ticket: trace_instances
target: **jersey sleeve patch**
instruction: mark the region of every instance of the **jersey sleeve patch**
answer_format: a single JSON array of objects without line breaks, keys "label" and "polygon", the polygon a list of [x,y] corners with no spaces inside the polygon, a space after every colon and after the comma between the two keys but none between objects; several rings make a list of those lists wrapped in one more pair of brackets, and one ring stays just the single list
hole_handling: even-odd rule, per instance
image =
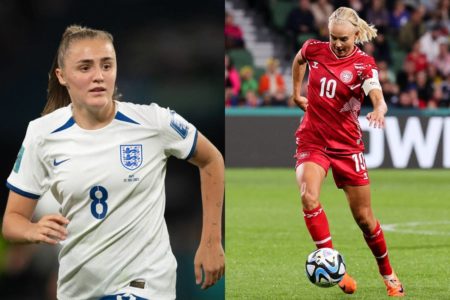
[{"label": "jersey sleeve patch", "polygon": [[26,148],[22,145],[18,153],[13,169],[14,172],[17,173],[19,172],[20,167],[22,159],[25,149]]},{"label": "jersey sleeve patch", "polygon": [[187,136],[189,131],[189,127],[186,121],[179,115],[174,111],[171,111],[171,118],[170,125],[184,140]]}]

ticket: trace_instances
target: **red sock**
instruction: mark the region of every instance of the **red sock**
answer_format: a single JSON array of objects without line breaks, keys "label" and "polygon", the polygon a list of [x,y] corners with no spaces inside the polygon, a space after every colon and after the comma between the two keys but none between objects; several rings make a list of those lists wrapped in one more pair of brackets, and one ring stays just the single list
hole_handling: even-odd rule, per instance
[{"label": "red sock", "polygon": [[367,244],[371,250],[376,259],[378,265],[379,271],[381,275],[392,275],[392,269],[390,264],[388,255],[387,248],[383,232],[378,221],[376,227],[373,232],[369,235],[363,234]]},{"label": "red sock", "polygon": [[320,204],[318,207],[312,210],[303,210],[304,214],[304,219],[308,230],[314,242],[318,248],[333,248],[332,243],[329,227],[326,215]]}]

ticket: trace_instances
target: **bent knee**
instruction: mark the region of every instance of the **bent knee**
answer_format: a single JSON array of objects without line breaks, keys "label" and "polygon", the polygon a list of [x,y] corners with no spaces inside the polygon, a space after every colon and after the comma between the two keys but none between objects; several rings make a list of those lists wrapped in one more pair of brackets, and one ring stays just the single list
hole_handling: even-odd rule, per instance
[{"label": "bent knee", "polygon": [[319,193],[311,190],[309,189],[305,186],[304,189],[302,186],[301,193],[301,198],[304,209],[309,210],[311,210],[315,208],[319,205]]}]

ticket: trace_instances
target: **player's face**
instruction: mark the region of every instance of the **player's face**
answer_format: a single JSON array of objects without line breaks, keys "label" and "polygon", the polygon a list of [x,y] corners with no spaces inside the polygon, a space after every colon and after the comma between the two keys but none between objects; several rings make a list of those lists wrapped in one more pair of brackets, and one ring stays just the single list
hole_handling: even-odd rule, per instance
[{"label": "player's face", "polygon": [[342,23],[332,23],[330,27],[330,43],[332,51],[339,57],[344,57],[352,53],[355,46],[355,40],[358,33],[355,33],[355,29],[353,25],[349,22],[344,22]]},{"label": "player's face", "polygon": [[56,71],[59,80],[62,85],[66,86],[72,101],[74,105],[78,106],[101,109],[111,103],[115,87],[116,75],[117,70],[116,65],[116,57],[114,48],[111,42],[102,38],[96,38],[92,39],[85,39],[77,41],[73,41],[70,45],[64,57],[64,66]]}]

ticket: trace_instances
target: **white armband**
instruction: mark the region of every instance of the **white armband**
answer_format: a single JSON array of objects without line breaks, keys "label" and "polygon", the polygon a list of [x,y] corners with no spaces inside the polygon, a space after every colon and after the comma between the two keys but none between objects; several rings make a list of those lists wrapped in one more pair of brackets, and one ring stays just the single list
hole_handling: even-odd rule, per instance
[{"label": "white armband", "polygon": [[366,79],[363,84],[362,87],[366,96],[367,96],[372,89],[377,89],[382,90],[380,83],[378,79],[378,71],[374,69],[372,70],[373,76],[373,78]]}]

